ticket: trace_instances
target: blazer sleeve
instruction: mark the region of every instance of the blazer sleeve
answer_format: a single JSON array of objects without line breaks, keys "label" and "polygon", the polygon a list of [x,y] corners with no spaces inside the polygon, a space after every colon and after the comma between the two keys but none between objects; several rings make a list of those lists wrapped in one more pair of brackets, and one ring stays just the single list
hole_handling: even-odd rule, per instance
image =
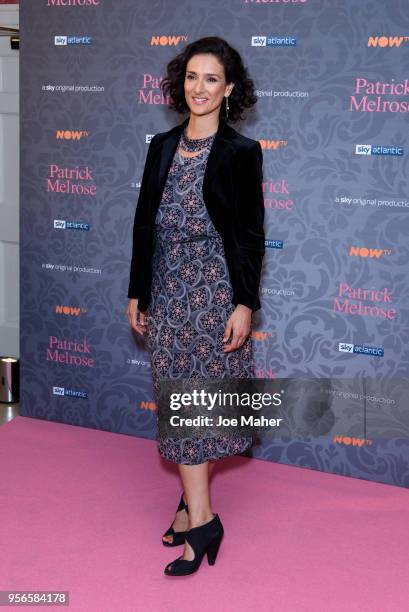
[{"label": "blazer sleeve", "polygon": [[146,243],[144,240],[147,236],[148,225],[147,212],[146,208],[148,175],[152,165],[153,155],[156,142],[155,143],[156,134],[151,140],[148,150],[143,173],[139,195],[134,217],[133,228],[132,251],[128,291],[127,298],[139,298],[142,287],[142,274],[140,273],[146,265],[144,258],[146,255]]},{"label": "blazer sleeve", "polygon": [[238,179],[237,211],[239,250],[240,259],[239,266],[241,272],[239,288],[235,297],[235,303],[246,305],[254,311],[260,309],[259,289],[263,259],[265,252],[264,215],[265,217],[263,186],[263,155],[260,143],[256,140],[254,146],[246,148],[242,155]]}]

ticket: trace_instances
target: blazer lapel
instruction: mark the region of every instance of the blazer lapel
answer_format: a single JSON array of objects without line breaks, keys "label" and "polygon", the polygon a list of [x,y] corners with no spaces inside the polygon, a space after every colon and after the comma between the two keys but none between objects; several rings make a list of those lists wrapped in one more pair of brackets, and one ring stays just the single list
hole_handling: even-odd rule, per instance
[{"label": "blazer lapel", "polygon": [[[209,187],[221,161],[228,151],[234,130],[226,123],[224,119],[220,119],[217,132],[208,156],[203,182],[203,194],[206,195]],[[167,138],[163,141],[159,156],[160,161],[156,186],[156,205],[153,212],[155,214],[160,202],[172,161],[176,151],[182,132],[187,125],[189,120],[189,116],[182,123],[171,130]]]}]

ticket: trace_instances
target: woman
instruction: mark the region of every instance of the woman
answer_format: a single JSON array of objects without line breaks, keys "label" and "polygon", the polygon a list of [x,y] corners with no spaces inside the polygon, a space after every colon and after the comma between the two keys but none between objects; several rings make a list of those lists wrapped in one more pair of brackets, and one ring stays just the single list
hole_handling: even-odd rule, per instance
[{"label": "woman", "polygon": [[[252,313],[260,308],[259,285],[264,249],[264,201],[262,189],[262,151],[259,142],[238,134],[227,122],[242,119],[241,112],[256,103],[253,86],[239,54],[220,37],[205,37],[190,44],[167,65],[167,77],[161,83],[162,93],[170,95],[170,107],[178,113],[190,113],[183,123],[168,131],[154,136],[149,147],[135,216],[127,314],[131,326],[141,335],[146,335],[151,357],[153,384],[158,397],[161,379],[251,378],[253,374],[253,350],[250,332]],[[161,540],[165,546],[185,545],[183,554],[165,567],[165,575],[187,575],[197,570],[205,553],[210,564],[214,564],[223,534],[223,527],[218,515],[212,512],[209,497],[209,477],[216,460],[246,451],[253,443],[253,437],[236,435],[222,436],[210,428],[200,428],[180,437],[158,435],[158,448],[161,456],[178,464],[184,490],[173,523]]]}]

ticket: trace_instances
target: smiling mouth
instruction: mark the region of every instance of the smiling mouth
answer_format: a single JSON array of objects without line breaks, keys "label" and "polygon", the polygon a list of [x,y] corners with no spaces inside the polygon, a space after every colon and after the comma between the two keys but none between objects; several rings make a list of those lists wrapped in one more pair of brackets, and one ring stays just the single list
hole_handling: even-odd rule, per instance
[{"label": "smiling mouth", "polygon": [[197,103],[202,104],[207,101],[207,100],[208,99],[204,98],[193,97],[193,100]]}]

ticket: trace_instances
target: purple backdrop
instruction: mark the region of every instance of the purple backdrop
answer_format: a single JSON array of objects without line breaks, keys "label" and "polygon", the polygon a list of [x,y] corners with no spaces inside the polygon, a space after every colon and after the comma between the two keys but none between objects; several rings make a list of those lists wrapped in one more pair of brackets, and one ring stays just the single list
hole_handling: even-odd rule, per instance
[{"label": "purple backdrop", "polygon": [[149,359],[140,337],[133,334],[125,317],[133,217],[150,136],[168,129],[184,119],[169,111],[158,87],[168,61],[189,42],[206,35],[221,35],[240,51],[257,87],[258,103],[246,122],[234,127],[263,145],[267,246],[260,292],[263,307],[253,318],[258,378],[329,379],[331,390],[328,401],[312,401],[294,392],[285,405],[289,412],[312,426],[315,436],[266,438],[250,452],[254,457],[408,487],[409,431],[406,403],[409,370],[408,327],[409,280],[407,272],[409,221],[407,141],[409,5],[403,0],[388,3],[375,0],[273,0],[179,1],[91,0],[24,0],[21,4],[21,370],[21,402],[23,415],[154,439],[156,419]]}]

